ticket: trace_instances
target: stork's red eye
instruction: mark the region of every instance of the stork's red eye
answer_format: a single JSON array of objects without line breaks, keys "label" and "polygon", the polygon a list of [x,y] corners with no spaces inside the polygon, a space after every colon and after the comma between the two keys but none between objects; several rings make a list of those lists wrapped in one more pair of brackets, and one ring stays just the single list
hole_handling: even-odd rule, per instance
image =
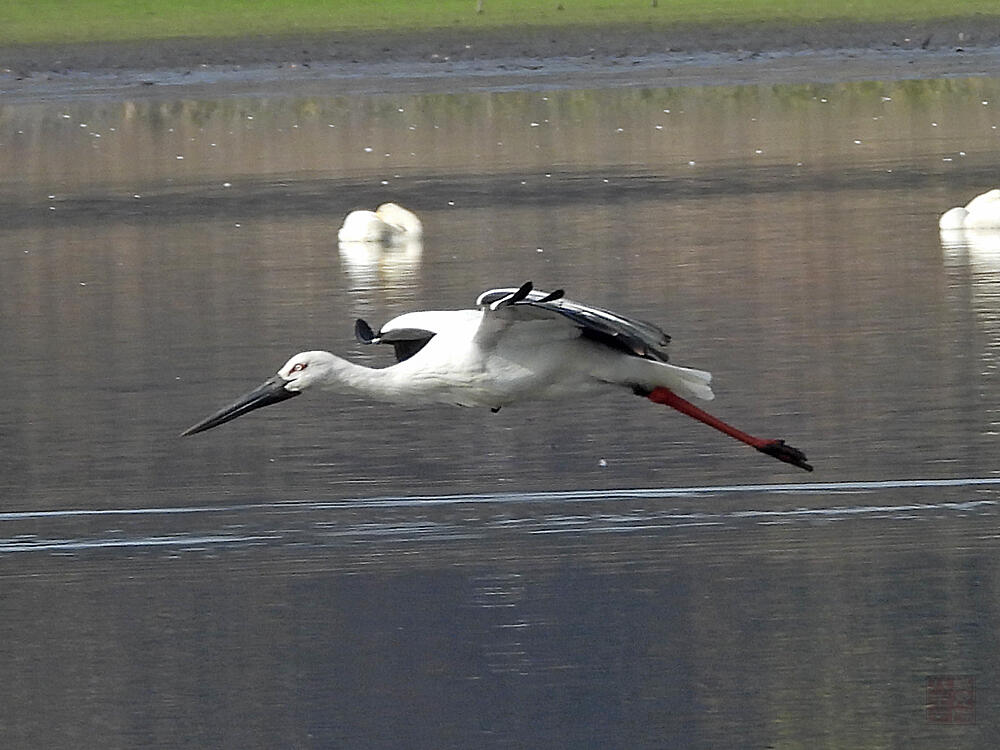
[{"label": "stork's red eye", "polygon": [[291,368],[290,373],[294,373],[299,372],[305,369],[308,363],[297,363]]}]

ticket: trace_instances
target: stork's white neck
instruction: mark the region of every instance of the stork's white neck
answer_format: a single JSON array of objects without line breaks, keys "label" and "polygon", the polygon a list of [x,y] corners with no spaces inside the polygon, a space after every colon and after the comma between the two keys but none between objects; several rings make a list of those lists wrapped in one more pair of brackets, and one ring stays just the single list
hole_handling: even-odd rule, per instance
[{"label": "stork's white neck", "polygon": [[403,400],[404,394],[399,393],[398,380],[390,367],[378,369],[360,365],[331,354],[324,364],[321,378],[317,379],[316,386],[325,391],[339,394],[360,395],[382,400],[395,401]]},{"label": "stork's white neck", "polygon": [[327,352],[314,351],[297,354],[279,371],[279,375],[289,380],[288,389],[303,391],[313,389],[348,395],[359,395],[377,400],[405,404],[434,404],[439,403],[473,405],[495,405],[495,397],[481,392],[470,377],[457,377],[446,361],[442,367],[419,364],[412,358],[388,367],[376,369],[357,364]]}]

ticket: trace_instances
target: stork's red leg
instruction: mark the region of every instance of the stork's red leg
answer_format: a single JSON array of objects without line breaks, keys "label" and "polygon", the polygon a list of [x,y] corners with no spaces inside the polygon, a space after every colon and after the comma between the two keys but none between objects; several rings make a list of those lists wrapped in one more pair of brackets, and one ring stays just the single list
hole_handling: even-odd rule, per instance
[{"label": "stork's red leg", "polygon": [[812,471],[813,467],[808,463],[804,453],[780,440],[771,440],[759,438],[742,431],[715,417],[665,387],[656,387],[647,396],[651,401],[671,407],[770,456],[808,471]]}]

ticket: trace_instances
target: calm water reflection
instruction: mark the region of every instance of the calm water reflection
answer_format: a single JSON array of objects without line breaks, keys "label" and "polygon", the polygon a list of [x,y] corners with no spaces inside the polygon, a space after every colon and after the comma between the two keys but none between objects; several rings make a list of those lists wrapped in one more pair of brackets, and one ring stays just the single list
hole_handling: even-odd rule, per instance
[{"label": "calm water reflection", "polygon": [[[243,99],[0,106],[0,375],[8,386],[0,402],[0,585],[6,603],[1,654],[6,667],[4,746],[225,747],[603,747],[994,746],[998,513],[995,486],[963,480],[996,477],[1000,265],[994,236],[938,236],[937,214],[994,185],[1000,106],[1000,80],[836,85],[305,99]],[[291,352],[322,346],[376,365],[388,360],[353,343],[353,318],[381,321],[411,308],[468,306],[481,288],[527,280],[661,322],[674,335],[674,360],[714,371],[719,414],[807,449],[820,482],[891,482],[836,489],[795,485],[804,477],[637,399],[488,411],[386,408],[351,399],[298,399],[189,440],[175,437],[182,428],[270,374]],[[418,210],[426,226],[424,245],[377,251],[335,243],[343,214],[390,198]],[[938,673],[976,676],[977,724],[939,726],[925,721],[925,678]],[[613,488],[725,487],[707,492],[602,492]]]}]

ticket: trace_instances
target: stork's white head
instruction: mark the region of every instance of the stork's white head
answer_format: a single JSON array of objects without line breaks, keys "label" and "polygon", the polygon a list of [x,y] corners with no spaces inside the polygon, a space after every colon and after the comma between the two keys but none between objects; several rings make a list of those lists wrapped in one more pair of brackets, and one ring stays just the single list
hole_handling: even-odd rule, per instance
[{"label": "stork's white head", "polygon": [[338,360],[334,355],[324,351],[310,351],[297,354],[285,363],[275,375],[259,386],[185,431],[182,435],[192,435],[210,429],[262,407],[292,398],[311,386],[323,381],[330,374]]},{"label": "stork's white head", "polygon": [[324,380],[329,374],[334,364],[339,359],[334,355],[325,351],[314,350],[299,353],[290,358],[278,371],[277,375],[285,381],[283,388],[292,393],[298,393]]}]

